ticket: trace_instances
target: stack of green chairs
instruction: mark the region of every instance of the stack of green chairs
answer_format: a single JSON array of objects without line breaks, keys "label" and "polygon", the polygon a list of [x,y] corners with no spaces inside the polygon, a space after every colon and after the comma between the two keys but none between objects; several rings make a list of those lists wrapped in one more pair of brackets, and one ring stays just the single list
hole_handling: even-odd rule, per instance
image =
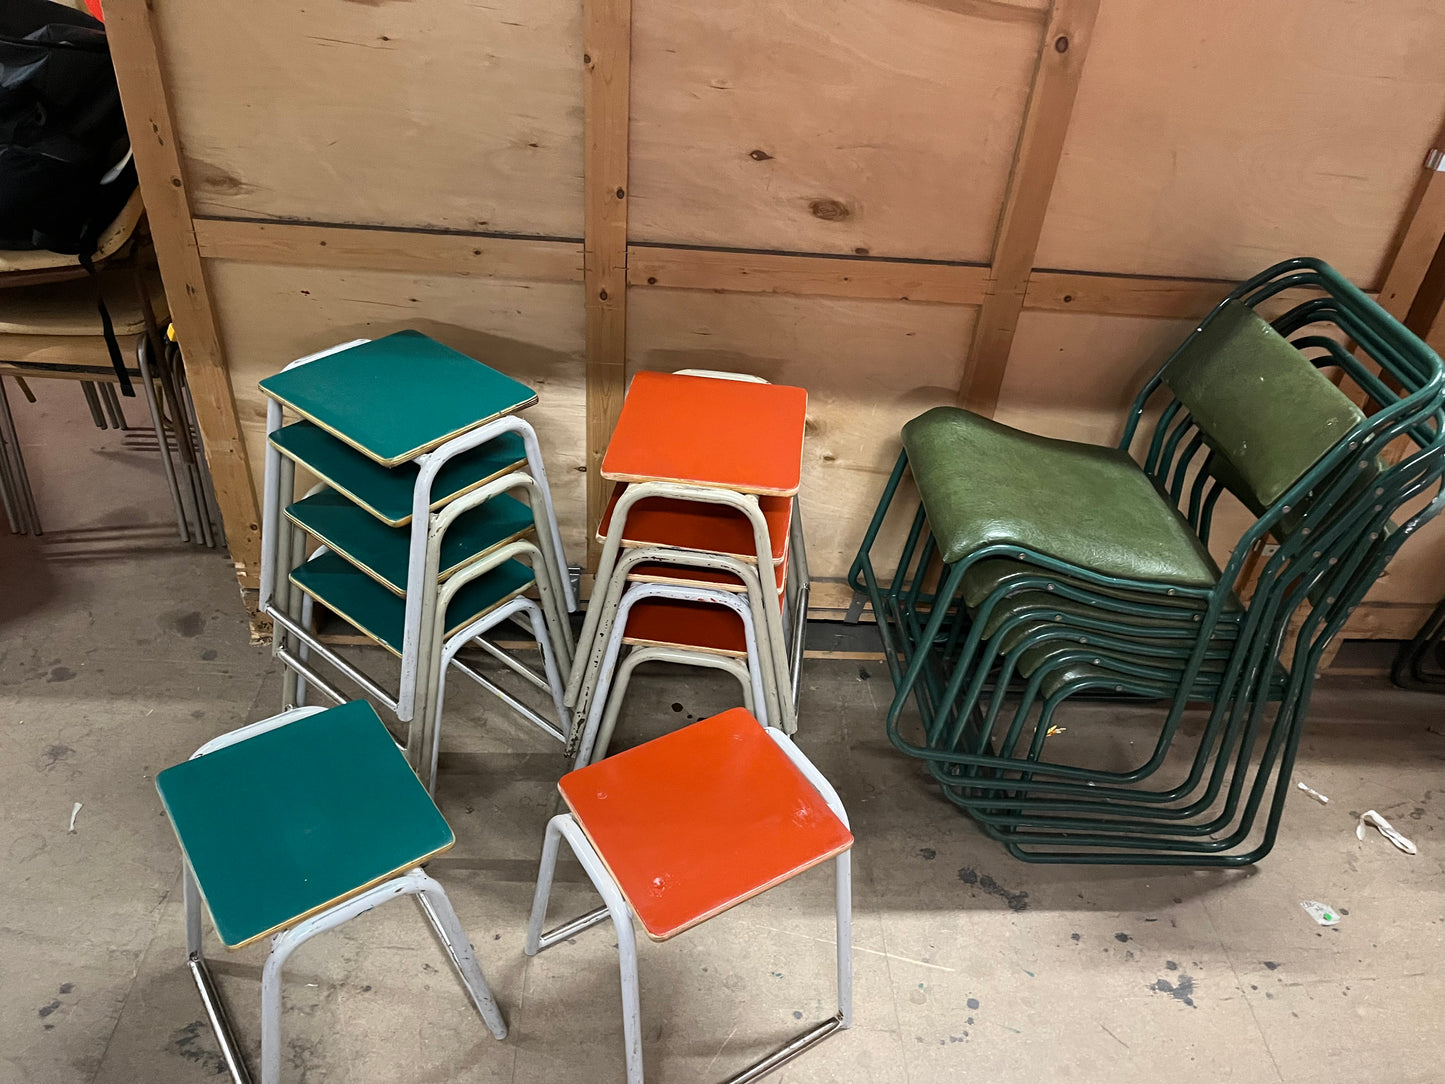
[{"label": "stack of green chairs", "polygon": [[[423,780],[434,784],[445,673],[454,666],[561,742],[573,728],[563,697],[575,647],[567,614],[577,609],[576,592],[565,558],[536,433],[518,413],[538,400],[533,389],[416,331],[404,331],[376,340],[359,340],[301,359],[259,385],[269,398],[260,607],[274,622],[273,654],[286,665],[284,699],[288,705],[302,705],[311,687],[340,703],[331,672],[343,674],[407,725],[407,755]],[[340,615],[372,642],[400,659],[400,682],[394,692],[319,639],[311,619],[317,603]],[[473,642],[552,699],[550,718],[456,657],[460,647]],[[523,624],[535,639],[543,664],[539,672],[483,636],[510,619]],[[297,493],[298,467],[321,481],[306,494]]]},{"label": "stack of green chairs", "polygon": [[[1443,506],[1445,372],[1437,355],[1324,262],[1303,257],[1279,263],[1239,286],[1205,318],[1138,394],[1117,449],[1041,438],[955,408],[935,408],[903,427],[903,449],[849,576],[876,613],[895,690],[885,725],[897,748],[924,761],[945,795],[1016,856],[1030,861],[1241,866],[1265,856],[1273,845],[1321,653],[1403,542]],[[1132,747],[1146,751],[1121,768],[1112,749],[1092,760],[1086,731],[1051,743],[1062,708],[1075,696],[1149,699],[1159,705],[1158,725]],[[890,581],[882,582],[871,552],[908,471],[921,499]],[[1237,500],[1253,517],[1221,568],[1210,555],[1211,528],[1220,499]],[[1209,705],[1202,726],[1181,726],[1190,703]],[[1256,309],[1283,312],[1268,322]]]}]

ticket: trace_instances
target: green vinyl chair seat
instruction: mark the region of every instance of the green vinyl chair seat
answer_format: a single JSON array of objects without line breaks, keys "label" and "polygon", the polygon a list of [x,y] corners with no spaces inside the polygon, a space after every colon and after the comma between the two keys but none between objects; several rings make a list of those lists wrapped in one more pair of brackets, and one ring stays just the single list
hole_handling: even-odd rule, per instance
[{"label": "green vinyl chair seat", "polygon": [[223,942],[230,948],[242,947],[348,898],[451,847],[455,836],[369,703],[357,700],[286,724],[158,772],[155,780],[158,792]]},{"label": "green vinyl chair seat", "polygon": [[[325,552],[314,556],[291,573],[290,581],[317,601],[326,606],[380,645],[398,656],[402,654],[405,619],[405,600],[334,552]],[[509,560],[460,587],[445,614],[445,635],[450,636],[475,620],[525,591],[534,581],[532,570],[518,560]]]},{"label": "green vinyl chair seat", "polygon": [[331,353],[259,381],[262,391],[382,465],[395,467],[477,426],[535,403],[538,395],[529,387],[417,331],[407,330]]},{"label": "green vinyl chair seat", "polygon": [[[272,432],[269,442],[280,452],[390,526],[405,526],[412,520],[413,494],[419,468],[409,462],[390,468],[377,463],[310,422],[301,420]],[[451,500],[505,474],[526,467],[526,452],[522,435],[510,431],[471,450],[458,454],[439,469],[433,483],[431,509],[435,510]]]},{"label": "green vinyl chair seat", "polygon": [[943,562],[952,564],[989,545],[1017,546],[1105,575],[1186,587],[1211,588],[1218,582],[1219,571],[1196,534],[1125,451],[1033,435],[955,407],[937,407],[908,422],[902,430],[903,445]]},{"label": "green vinyl chair seat", "polygon": [[1232,298],[1221,305],[1162,371],[1162,379],[1192,416],[1212,448],[1227,459],[1246,489],[1236,494],[1256,508],[1267,507],[1279,498],[1365,417],[1362,411],[1295,347],[1246,304]]},{"label": "green vinyl chair seat", "polygon": [[[405,595],[410,552],[410,527],[388,527],[339,493],[325,489],[287,507],[286,514],[290,520],[398,595]],[[503,493],[460,515],[445,533],[440,550],[439,583],[479,556],[519,538],[535,528],[530,506]]]}]

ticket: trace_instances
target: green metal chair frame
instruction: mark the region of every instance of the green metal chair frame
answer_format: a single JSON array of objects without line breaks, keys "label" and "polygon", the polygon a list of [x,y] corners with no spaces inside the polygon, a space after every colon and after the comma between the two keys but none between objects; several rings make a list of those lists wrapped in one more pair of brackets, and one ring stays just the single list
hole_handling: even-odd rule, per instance
[{"label": "green metal chair frame", "polygon": [[[902,452],[849,576],[874,606],[896,694],[886,721],[890,739],[904,751],[925,759],[946,793],[1021,857],[1044,860],[1241,864],[1262,857],[1273,843],[1284,787],[1276,787],[1262,846],[1241,854],[1223,854],[1250,835],[1272,764],[1292,757],[1320,652],[1405,538],[1439,510],[1435,500],[1404,527],[1391,530],[1390,516],[1406,501],[1440,490],[1444,372],[1434,354],[1326,264],[1306,257],[1276,265],[1233,290],[1139,392],[1118,448],[1131,451],[1150,401],[1161,388],[1173,394],[1152,426],[1141,468],[1206,544],[1218,498],[1227,488],[1256,514],[1214,585],[1170,584],[1112,576],[1007,542],[983,546],[942,569],[936,589],[926,590],[939,552],[920,505],[890,586],[881,588],[870,552],[909,463]],[[1299,286],[1323,291],[1274,320],[1273,327],[1318,366],[1338,366],[1376,407],[1265,506],[1168,383],[1172,364],[1231,302],[1252,307]],[[1153,755],[1132,772],[1102,771],[1042,759],[1052,713],[1065,699],[1090,687],[1169,701]],[[1158,791],[1136,787],[1163,765],[1190,700],[1214,702],[1184,783]],[[1279,703],[1239,827],[1225,839],[1202,840],[1233,819],[1259,742],[1265,705]],[[1234,594],[1250,552],[1269,536],[1279,542],[1246,606]],[[1002,743],[992,737],[1014,673],[1028,680]],[[1299,331],[1331,322],[1379,364],[1384,380],[1333,338]],[[910,697],[918,704],[926,741],[921,746],[904,739],[899,723]],[[1390,468],[1383,467],[1377,453],[1402,435],[1420,450]],[[1289,669],[1279,657],[1291,618],[1309,606]],[[1026,756],[1015,756],[1029,716],[1041,696],[1041,714]],[[1230,785],[1223,809],[1212,820],[1182,824],[1213,806],[1227,777]],[[984,562],[1008,560],[1017,571],[991,578]],[[1025,842],[1056,848],[1090,847],[1099,850],[1027,851]],[[1201,795],[1186,801],[1208,771],[1210,780]]]}]

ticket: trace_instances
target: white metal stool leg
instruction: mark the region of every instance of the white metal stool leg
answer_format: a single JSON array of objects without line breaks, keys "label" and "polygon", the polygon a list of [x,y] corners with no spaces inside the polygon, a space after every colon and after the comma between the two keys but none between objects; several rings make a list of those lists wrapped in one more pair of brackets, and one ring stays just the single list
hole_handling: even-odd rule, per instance
[{"label": "white metal stool leg", "polygon": [[235,1084],[250,1084],[250,1075],[240,1054],[224,1004],[211,978],[203,956],[202,933],[202,901],[190,864],[184,861],[183,889],[187,928],[188,968],[201,998],[208,1020],[215,1035],[226,1067]]},{"label": "white metal stool leg", "polygon": [[[439,757],[441,724],[447,671],[456,668],[521,715],[560,741],[565,742],[571,729],[571,714],[562,699],[564,680],[558,665],[542,608],[530,599],[519,596],[450,637],[443,648],[441,665],[431,703],[429,771],[425,779],[429,793],[435,793]],[[551,694],[559,723],[555,726],[510,694],[456,658],[457,652],[469,643],[477,643],[493,652],[500,661],[535,685],[539,685]],[[509,618],[514,620],[524,616],[543,659],[545,680],[539,680],[538,675],[515,659],[481,639],[482,635]]]},{"label": "white metal stool leg", "polygon": [[[668,578],[659,581],[633,580],[634,570],[643,564],[660,563],[689,568],[704,568],[724,571],[740,579],[740,588],[718,584],[717,589],[741,594],[749,600],[754,632],[765,664],[771,657],[765,641],[769,623],[766,608],[777,602],[759,584],[756,567],[728,555],[654,547],[630,548],[618,558],[608,581],[596,580],[587,615],[592,627],[591,638],[583,637],[582,650],[575,663],[569,687],[575,694],[569,701],[577,719],[586,718],[611,633],[624,593],[640,582],[673,583]],[[773,667],[769,664],[761,673],[767,711],[771,718],[783,717],[778,707],[781,690]]]},{"label": "white metal stool leg", "polygon": [[749,674],[753,687],[754,704],[765,704],[763,668],[766,664],[762,658],[750,610],[745,602],[737,593],[652,583],[633,584],[621,598],[600,665],[595,688],[586,712],[585,723],[578,738],[575,767],[579,768],[593,762],[595,748],[626,628],[628,614],[633,605],[650,598],[668,598],[723,606],[733,610],[743,621]]},{"label": "white metal stool leg", "polygon": [[[618,943],[628,1084],[643,1084],[640,1005],[635,938],[630,907],[595,850],[571,814],[561,814],[549,820],[525,948],[526,955],[532,956],[611,917]],[[559,837],[564,837],[604,901],[604,906],[548,932],[542,933],[559,847]]]},{"label": "white metal stool leg", "polygon": [[615,669],[611,687],[608,693],[602,723],[593,747],[592,761],[606,757],[633,672],[641,664],[653,661],[698,666],[721,670],[734,676],[739,682],[745,707],[766,726],[766,714],[759,705],[755,705],[751,677],[747,664],[734,658],[703,652],[656,646],[634,647]]},{"label": "white metal stool leg", "polygon": [[[261,1084],[279,1084],[281,1061],[281,976],[286,960],[300,946],[319,933],[332,929],[387,901],[406,895],[416,896],[466,988],[472,1002],[493,1035],[499,1040],[506,1037],[508,1027],[486,982],[469,941],[441,885],[418,869],[412,869],[293,925],[272,938],[270,951],[262,972],[262,1031]],[[223,1004],[210,977],[201,948],[200,895],[187,864],[185,879],[189,964],[231,1076],[239,1084],[249,1084],[250,1078],[229,1024]]]}]

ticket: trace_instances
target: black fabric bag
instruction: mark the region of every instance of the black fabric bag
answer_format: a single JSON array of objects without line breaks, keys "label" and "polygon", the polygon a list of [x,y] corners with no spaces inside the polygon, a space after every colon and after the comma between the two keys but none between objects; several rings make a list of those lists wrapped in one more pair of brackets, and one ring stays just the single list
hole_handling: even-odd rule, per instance
[{"label": "black fabric bag", "polygon": [[[0,249],[44,249],[76,256],[88,272],[98,237],[123,208],[137,184],[122,109],[103,24],[87,14],[47,0],[0,0]],[[133,394],[103,300],[99,299],[102,326],[124,395]]]}]

